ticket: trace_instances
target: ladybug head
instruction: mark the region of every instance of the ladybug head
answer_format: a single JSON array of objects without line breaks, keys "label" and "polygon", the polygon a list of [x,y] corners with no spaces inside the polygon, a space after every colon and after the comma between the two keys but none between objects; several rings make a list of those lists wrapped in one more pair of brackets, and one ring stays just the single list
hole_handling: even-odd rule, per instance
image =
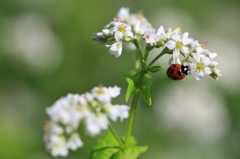
[{"label": "ladybug head", "polygon": [[181,65],[181,70],[184,75],[188,75],[190,73],[190,69],[189,66],[187,66]]}]

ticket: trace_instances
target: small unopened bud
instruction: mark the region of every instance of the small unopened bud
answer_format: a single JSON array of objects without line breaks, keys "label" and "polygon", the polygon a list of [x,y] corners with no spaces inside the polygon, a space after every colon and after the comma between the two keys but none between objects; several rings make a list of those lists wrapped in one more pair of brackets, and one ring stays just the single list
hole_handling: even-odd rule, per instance
[{"label": "small unopened bud", "polygon": [[220,70],[219,70],[215,68],[213,68],[212,71],[213,72],[209,75],[216,80],[219,80],[217,79],[223,75],[220,74]]}]

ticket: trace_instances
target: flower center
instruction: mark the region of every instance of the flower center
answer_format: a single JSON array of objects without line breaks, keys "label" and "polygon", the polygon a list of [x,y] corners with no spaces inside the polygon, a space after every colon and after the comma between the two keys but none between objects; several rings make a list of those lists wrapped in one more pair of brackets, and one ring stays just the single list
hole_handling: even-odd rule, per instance
[{"label": "flower center", "polygon": [[182,48],[183,44],[181,41],[177,41],[175,45],[175,47],[178,51],[179,50]]},{"label": "flower center", "polygon": [[147,33],[145,36],[146,39],[149,39],[150,37],[149,33],[148,35]]},{"label": "flower center", "polygon": [[123,33],[126,32],[126,27],[128,27],[122,24],[118,26],[118,31]]},{"label": "flower center", "polygon": [[136,19],[141,20],[145,17],[144,16],[141,12],[137,12],[139,13],[136,13],[135,17],[136,15]]},{"label": "flower center", "polygon": [[200,62],[199,61],[196,65],[196,69],[199,71],[205,70],[204,69],[204,64]]},{"label": "flower center", "polygon": [[99,95],[104,94],[104,90],[101,88],[100,88],[95,92]]}]

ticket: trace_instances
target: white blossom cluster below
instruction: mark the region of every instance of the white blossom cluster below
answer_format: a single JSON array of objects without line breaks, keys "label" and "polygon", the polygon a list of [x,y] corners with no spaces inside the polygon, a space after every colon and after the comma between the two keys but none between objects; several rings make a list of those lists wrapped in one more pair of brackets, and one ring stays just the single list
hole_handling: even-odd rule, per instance
[{"label": "white blossom cluster below", "polygon": [[189,66],[191,72],[195,72],[195,77],[197,80],[201,80],[205,74],[208,75],[217,80],[221,76],[220,71],[215,67],[219,64],[213,60],[218,55],[209,51],[205,43],[199,43],[198,41],[188,37],[190,33],[186,32],[182,34],[179,28],[172,30],[170,27],[166,32],[163,26],[160,26],[156,29],[152,27],[152,26],[144,16],[142,13],[131,14],[129,11],[129,8],[122,7],[113,21],[112,21],[105,26],[102,31],[95,34],[93,38],[95,40],[100,44],[107,43],[105,46],[109,48],[109,53],[113,55],[117,58],[122,54],[123,43],[132,43],[136,45],[136,43],[143,45],[140,41],[144,41],[144,47],[152,48],[167,48],[168,52],[167,53],[172,55],[169,61],[169,64],[177,63]]},{"label": "white blossom cluster below", "polygon": [[44,140],[46,148],[52,157],[60,156],[64,157],[68,155],[69,150],[75,150],[78,148],[83,146],[83,143],[78,132],[77,131],[81,123],[85,125],[86,132],[92,136],[99,134],[103,130],[108,129],[109,119],[116,121],[119,117],[121,121],[129,117],[129,111],[130,107],[125,105],[115,105],[111,104],[111,99],[117,97],[120,93],[120,88],[116,86],[112,87],[96,87],[92,89],[90,93],[80,94],[69,94],[65,97],[63,97],[58,100],[50,107],[46,108],[46,112],[50,118],[50,121],[46,122],[44,126]]}]

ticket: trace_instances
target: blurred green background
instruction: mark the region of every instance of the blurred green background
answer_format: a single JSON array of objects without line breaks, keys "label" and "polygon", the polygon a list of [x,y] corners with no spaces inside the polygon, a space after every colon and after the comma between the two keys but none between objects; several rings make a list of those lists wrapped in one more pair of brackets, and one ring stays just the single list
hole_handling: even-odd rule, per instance
[{"label": "blurred green background", "polygon": [[[222,71],[223,77],[216,81],[207,76],[202,81],[196,81],[193,74],[180,82],[174,82],[166,78],[165,71],[153,75],[153,87],[152,92],[153,104],[150,108],[141,99],[139,102],[133,134],[141,145],[149,145],[149,150],[140,155],[139,159],[240,159],[240,72],[239,68],[240,52],[240,18],[240,1],[227,0],[203,0],[199,1],[183,0],[148,0],[117,1],[109,0],[94,1],[60,0],[0,0],[0,159],[46,159],[50,158],[45,151],[42,138],[43,134],[42,125],[48,118],[45,112],[45,108],[52,105],[56,100],[68,93],[83,93],[89,91],[97,85],[112,86],[117,85],[122,88],[122,95],[113,101],[114,103],[125,104],[124,95],[127,85],[121,74],[127,73],[134,68],[134,53],[125,49],[118,59],[108,53],[108,49],[91,40],[93,33],[100,31],[106,24],[112,20],[122,6],[129,7],[132,13],[142,11],[155,28],[163,25],[166,29],[180,27],[183,32],[188,31],[191,37],[202,42],[207,42],[210,51],[218,53],[216,60],[219,64],[218,68]],[[99,137],[105,134],[105,132],[94,138],[89,137],[82,129],[80,133],[85,146],[70,154],[67,158],[72,159],[87,159],[91,148]],[[112,124],[120,136],[124,135],[126,123],[117,122]],[[167,67],[169,55],[159,60],[158,64]],[[155,55],[158,53],[156,49],[151,55]]]}]

